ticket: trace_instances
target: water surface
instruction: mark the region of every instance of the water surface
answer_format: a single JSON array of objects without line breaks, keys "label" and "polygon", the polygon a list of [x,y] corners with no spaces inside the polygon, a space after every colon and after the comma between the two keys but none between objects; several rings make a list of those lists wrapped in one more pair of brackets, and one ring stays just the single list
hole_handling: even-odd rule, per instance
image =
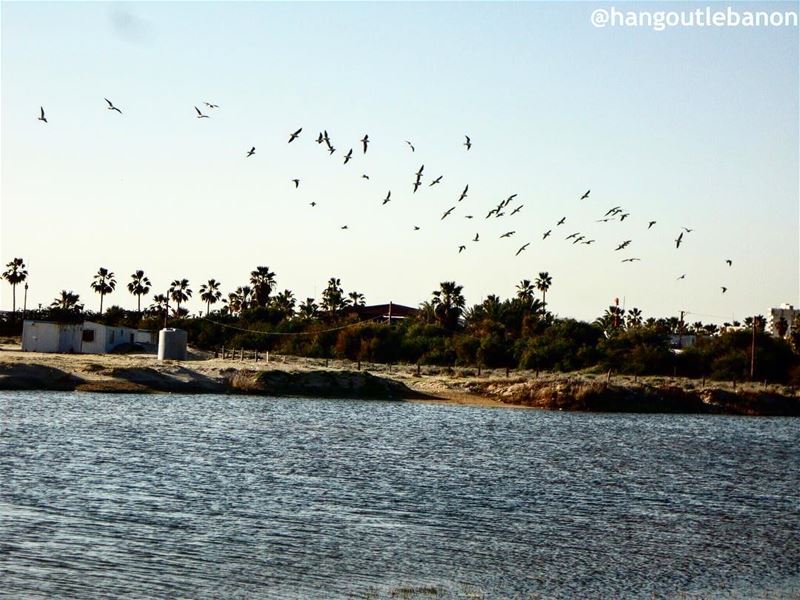
[{"label": "water surface", "polygon": [[690,415],[602,415],[404,403],[213,396],[0,392],[0,595],[11,598],[66,597],[216,597],[305,598],[392,597],[411,587],[443,598],[794,597],[800,594],[800,421],[787,418],[754,418]]}]

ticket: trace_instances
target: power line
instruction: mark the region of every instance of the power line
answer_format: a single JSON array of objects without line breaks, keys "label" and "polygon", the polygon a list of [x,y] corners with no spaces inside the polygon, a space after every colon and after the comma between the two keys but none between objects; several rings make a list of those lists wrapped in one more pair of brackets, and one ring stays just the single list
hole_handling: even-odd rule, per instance
[{"label": "power line", "polygon": [[203,319],[219,326],[243,332],[252,333],[263,335],[280,336],[292,336],[315,335],[336,331],[375,321],[382,317],[375,317],[371,319],[362,320],[342,326],[317,331],[305,332],[269,332],[243,328],[219,322],[204,316]]}]

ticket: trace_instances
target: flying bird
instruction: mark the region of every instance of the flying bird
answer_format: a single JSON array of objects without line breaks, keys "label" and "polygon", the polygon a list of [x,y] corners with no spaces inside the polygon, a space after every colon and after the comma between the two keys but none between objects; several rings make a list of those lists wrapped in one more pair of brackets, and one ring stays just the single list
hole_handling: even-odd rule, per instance
[{"label": "flying bird", "polygon": [[622,263],[629,262],[640,261],[641,259],[637,257],[634,257],[630,258],[624,259],[621,261]]},{"label": "flying bird", "polygon": [[466,247],[465,245],[460,245],[459,248],[458,252],[460,253],[467,248]]},{"label": "flying bird", "polygon": [[522,209],[524,205],[520,205],[510,213],[510,216],[512,216],[518,212]]},{"label": "flying bird", "polygon": [[37,120],[43,121],[43,122],[47,123],[47,120],[45,116],[45,112],[43,108],[43,107],[40,106],[40,116]]},{"label": "flying bird", "polygon": [[212,109],[219,108],[219,106],[218,105],[207,102],[204,102],[204,105],[208,106],[207,107]]},{"label": "flying bird", "polygon": [[545,239],[551,235],[552,230],[549,230],[545,232],[542,239],[544,240]]},{"label": "flying bird", "polygon": [[732,267],[732,260],[730,259],[726,259],[725,263],[726,262],[730,268],[731,265]]},{"label": "flying bird", "polygon": [[288,143],[290,143],[299,137],[300,134],[302,130],[302,127],[290,134],[290,139],[289,137]]},{"label": "flying bird", "polygon": [[624,221],[630,214],[631,213],[624,213],[620,215],[620,222]]},{"label": "flying bird", "polygon": [[418,226],[414,226],[414,231],[416,231],[420,230],[420,227]]},{"label": "flying bird", "polygon": [[685,279],[686,275],[684,274],[683,274],[676,279],[679,280]]},{"label": "flying bird", "polygon": [[410,141],[406,140],[405,142],[411,149],[413,153],[415,151],[415,147],[413,145]]},{"label": "flying bird", "polygon": [[351,160],[353,152],[353,151],[352,147],[345,156],[344,159],[344,163],[345,165]]},{"label": "flying bird", "polygon": [[693,232],[693,229],[690,229],[686,227],[683,227],[683,229],[686,233],[690,233]]},{"label": "flying bird", "polygon": [[321,144],[325,141],[325,138],[322,132],[320,132],[318,138],[316,139],[316,143]]},{"label": "flying bird", "polygon": [[360,140],[363,145],[363,153],[366,154],[369,141],[369,137],[368,134],[364,134],[366,135]]},{"label": "flying bird", "polygon": [[416,173],[416,177],[419,179],[421,178],[424,168],[424,164],[422,164],[419,169]]},{"label": "flying bird", "polygon": [[465,215],[465,218],[470,219],[474,218],[473,217],[473,215]]},{"label": "flying bird", "polygon": [[588,190],[580,197],[580,201],[581,200],[588,198],[590,193],[590,190]]},{"label": "flying bird", "polygon": [[575,244],[579,243],[580,242],[585,239],[586,239],[584,235],[582,235],[574,239],[572,243]]},{"label": "flying bird", "polygon": [[597,240],[591,239],[581,242],[586,245],[589,245],[595,242]]},{"label": "flying bird", "polygon": [[419,178],[417,178],[413,185],[413,192],[415,193],[418,189],[420,187],[421,183]]},{"label": "flying bird", "polygon": [[348,229],[348,225],[345,225],[341,227],[342,230],[346,230]]},{"label": "flying bird", "polygon": [[328,146],[329,151],[329,155],[331,155],[337,150],[331,145]]},{"label": "flying bird", "polygon": [[195,106],[196,107],[194,107],[197,113],[198,113],[197,118],[210,118],[209,116],[204,114]]},{"label": "flying bird", "polygon": [[723,294],[726,293],[726,292],[728,288],[724,286],[721,286],[721,289]]},{"label": "flying bird", "polygon": [[567,240],[568,240],[580,235],[580,232],[576,232],[574,233],[569,235],[564,239]]},{"label": "flying bird", "polygon": [[476,233],[475,238],[471,241],[475,242],[478,242],[479,240],[479,233]]},{"label": "flying bird", "polygon": [[298,179],[293,179],[290,181],[294,182],[296,189],[299,187],[300,180]]},{"label": "flying bird", "polygon": [[566,217],[562,217],[557,223],[557,226],[564,224]]},{"label": "flying bird", "polygon": [[648,224],[648,230],[654,225],[655,225],[657,221],[650,221]]},{"label": "flying bird", "polygon": [[675,239],[676,244],[676,248],[679,248],[683,237],[683,232],[681,232],[676,240]]},{"label": "flying bird", "polygon": [[253,146],[247,153],[246,157],[249,157],[255,154],[255,147]]},{"label": "flying bird", "polygon": [[467,196],[469,185],[466,185],[466,186],[462,192],[458,200],[458,202],[460,202],[467,197]]},{"label": "flying bird", "polygon": [[310,201],[310,206],[314,207],[316,206],[316,202],[312,201],[311,203]]},{"label": "flying bird", "polygon": [[529,246],[530,242],[528,242],[519,248],[516,253],[515,256],[517,256],[522,252]]},{"label": "flying bird", "polygon": [[443,177],[441,174],[440,176],[432,181],[429,185],[429,187],[437,184],[440,183]]},{"label": "flying bird", "polygon": [[116,111],[121,114],[122,114],[122,112],[119,108],[115,107],[111,101],[106,98],[103,99],[108,103],[109,106],[107,108],[108,110],[112,110]]},{"label": "flying bird", "polygon": [[361,178],[368,180],[370,179],[368,175],[366,174],[362,174]]},{"label": "flying bird", "polygon": [[505,238],[511,237],[515,232],[516,231],[510,231],[505,233],[500,236],[500,239]]},{"label": "flying bird", "polygon": [[465,135],[466,140],[464,144],[465,147],[466,145],[467,150],[470,150],[472,146],[471,142],[470,137]]},{"label": "flying bird", "polygon": [[383,200],[382,205],[384,205],[390,201],[391,191],[388,191],[386,198]]},{"label": "flying bird", "polygon": [[607,216],[615,214],[622,211],[620,206],[615,206],[607,211],[604,216]]},{"label": "flying bird", "polygon": [[442,216],[440,220],[442,220],[448,216],[455,208],[455,206],[447,210]]},{"label": "flying bird", "polygon": [[614,250],[617,251],[618,251],[625,248],[630,244],[632,240],[627,240],[623,242]]}]

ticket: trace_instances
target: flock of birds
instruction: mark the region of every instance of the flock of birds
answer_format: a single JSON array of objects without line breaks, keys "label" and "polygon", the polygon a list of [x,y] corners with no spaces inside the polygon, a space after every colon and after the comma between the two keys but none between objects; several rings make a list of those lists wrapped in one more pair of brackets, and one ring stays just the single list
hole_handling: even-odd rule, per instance
[{"label": "flock of birds", "polygon": [[[512,203],[517,201],[518,194],[514,193],[502,200],[486,214],[485,219],[496,219],[514,216],[522,210],[525,204],[519,203],[512,208]],[[622,222],[631,215],[621,206],[614,206],[605,213],[598,223],[607,223],[613,221]],[[597,242],[587,234],[577,231],[566,236],[564,240],[576,244],[590,245]],[[314,141],[320,145],[324,144],[328,154],[332,156],[336,151],[327,130],[322,130]],[[445,210],[439,220],[443,220],[453,214],[459,203],[468,197],[469,187],[467,183],[457,199],[456,204]],[[414,174],[412,189],[414,194],[422,187],[425,166],[423,163]],[[684,241],[684,236],[694,231],[684,226],[675,239],[675,250],[679,249]],[[365,134],[359,141],[362,152],[366,156],[370,142],[369,135]],[[614,248],[615,252],[626,250],[634,240],[628,239],[622,241]],[[288,140],[289,144],[300,138],[303,128],[301,127],[289,134]],[[104,97],[108,110],[123,114],[122,110],[110,100]],[[343,155],[343,164],[347,165],[353,158],[354,149],[350,148]],[[197,119],[207,119],[212,117],[194,105]],[[444,176],[439,175],[428,182],[428,188],[441,184]],[[463,145],[468,152],[474,145],[469,135],[465,135]],[[643,260],[637,256],[630,256],[621,259],[621,263],[633,263]],[[527,241],[516,250],[514,257],[518,256],[528,248],[531,242]],[[208,112],[218,109],[219,105],[208,102],[202,102]],[[387,205],[393,197],[390,189],[382,200],[381,205]],[[516,234],[516,230],[509,230],[500,235],[500,239],[510,238]],[[543,233],[542,240],[546,240],[555,233],[552,226]],[[40,107],[39,121],[48,123],[44,108]],[[589,200],[591,188],[578,197],[578,201]],[[256,154],[256,147],[252,146],[245,154],[245,158],[249,158]],[[566,224],[567,217],[563,216],[554,224],[556,228]],[[297,190],[302,182],[298,177],[290,180]],[[411,152],[417,151],[414,144],[408,140],[404,140]],[[467,250],[467,243],[458,245],[458,254]],[[648,231],[657,224],[657,220],[649,220],[647,226]],[[480,241],[480,234],[476,233],[471,242],[476,243]],[[726,266],[731,267],[734,262],[730,259],[725,259]],[[723,295],[728,291],[727,286],[720,286]],[[679,275],[676,280],[686,279],[686,273]],[[342,230],[350,229],[346,223],[339,228]],[[413,231],[419,231],[421,226],[413,225]],[[360,176],[366,180],[370,179],[368,173]],[[464,218],[473,219],[475,215],[467,214]],[[315,207],[317,202],[311,201],[310,206]]]}]

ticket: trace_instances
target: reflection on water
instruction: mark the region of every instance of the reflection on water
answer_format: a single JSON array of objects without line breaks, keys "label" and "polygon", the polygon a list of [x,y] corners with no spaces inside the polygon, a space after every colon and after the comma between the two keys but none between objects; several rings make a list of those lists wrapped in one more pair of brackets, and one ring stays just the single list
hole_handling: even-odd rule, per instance
[{"label": "reflection on water", "polygon": [[442,598],[711,597],[789,597],[800,593],[800,423],[791,419],[669,415],[599,415],[390,403],[213,396],[167,396],[0,392],[0,595],[11,597],[259,597],[263,598],[434,597]]}]

